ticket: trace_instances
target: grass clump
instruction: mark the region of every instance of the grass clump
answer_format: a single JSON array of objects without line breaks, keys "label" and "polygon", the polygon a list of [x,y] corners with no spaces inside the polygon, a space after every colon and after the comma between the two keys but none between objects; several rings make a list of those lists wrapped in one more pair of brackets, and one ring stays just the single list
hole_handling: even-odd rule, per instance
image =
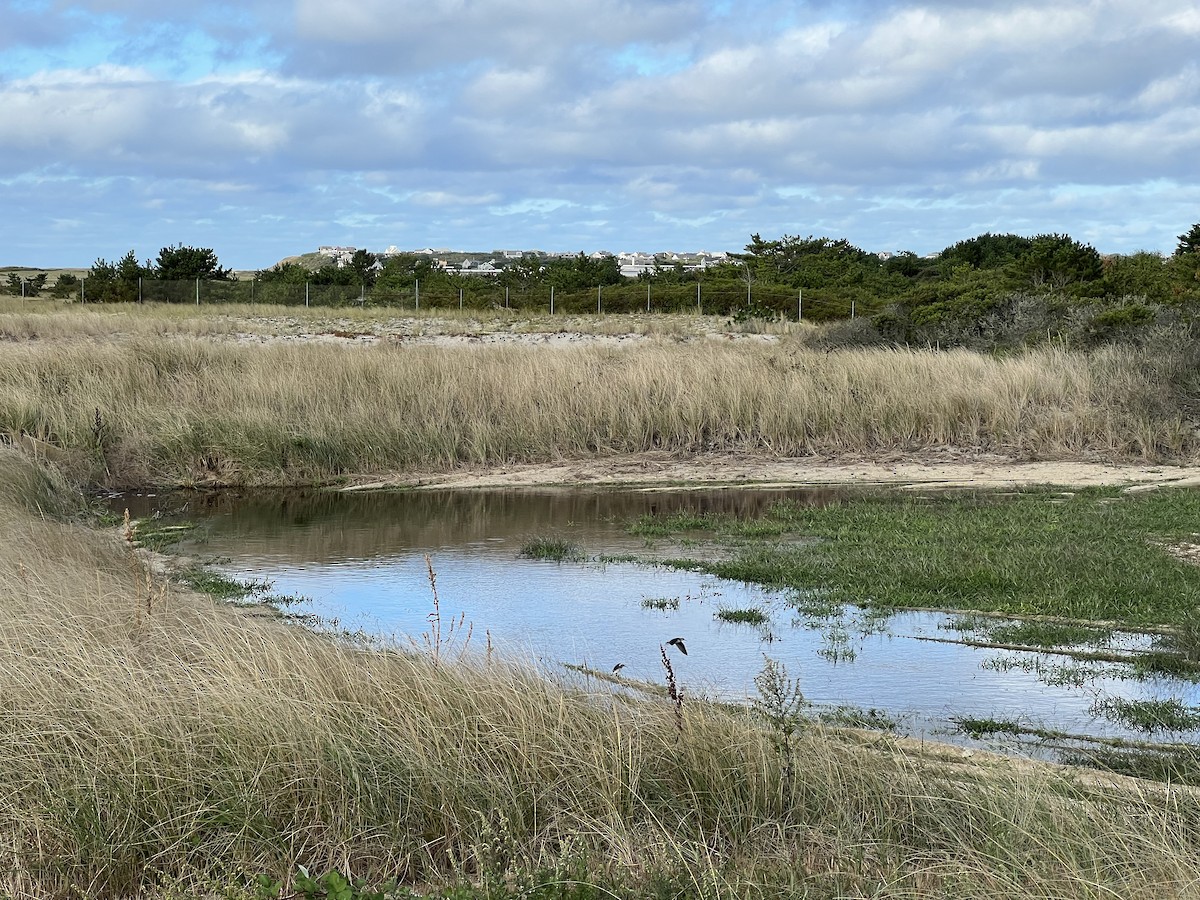
[{"label": "grass clump", "polygon": [[521,558],[530,559],[550,560],[558,562],[576,562],[585,560],[586,556],[578,546],[571,542],[561,538],[537,537],[525,542],[518,553]]},{"label": "grass clump", "polygon": [[208,569],[195,568],[180,574],[179,579],[190,588],[222,600],[231,601],[243,601],[251,597],[261,596],[270,591],[272,584],[268,579],[239,579]]},{"label": "grass clump", "polygon": [[679,609],[681,602],[679,597],[648,597],[641,600],[641,607],[645,609],[650,609],[666,611]]},{"label": "grass clump", "polygon": [[1103,645],[1111,639],[1112,630],[1073,624],[1033,621],[1022,621],[1013,623],[995,624],[984,629],[988,639],[994,642],[1025,646],[1056,648],[1083,645]]},{"label": "grass clump", "polygon": [[1135,729],[1151,733],[1158,731],[1175,732],[1200,730],[1200,707],[1187,706],[1177,698],[1158,700],[1137,700],[1118,697],[1103,697],[1094,703],[1092,709],[1093,714]]},{"label": "grass clump", "polygon": [[769,615],[759,608],[740,608],[722,607],[715,614],[715,618],[721,621],[734,624],[746,624],[756,626],[763,626],[770,621]]},{"label": "grass clump", "polygon": [[1017,722],[1010,720],[999,720],[988,718],[973,718],[967,717],[953,720],[961,732],[977,739],[996,734],[1009,734],[1016,735],[1024,733],[1028,730]]},{"label": "grass clump", "polygon": [[159,551],[178,543],[192,535],[198,526],[195,522],[170,523],[138,521],[133,527],[132,534],[138,545],[150,550]]}]

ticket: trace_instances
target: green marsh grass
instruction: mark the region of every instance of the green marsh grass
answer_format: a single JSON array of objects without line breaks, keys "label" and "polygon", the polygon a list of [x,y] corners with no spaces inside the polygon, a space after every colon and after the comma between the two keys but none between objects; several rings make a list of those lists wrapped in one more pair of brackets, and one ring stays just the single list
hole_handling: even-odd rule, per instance
[{"label": "green marsh grass", "polygon": [[794,735],[792,778],[770,734],[742,710],[689,699],[679,729],[671,705],[579,691],[533,670],[443,648],[439,659],[402,647],[374,649],[255,616],[149,577],[126,542],[75,523],[66,516],[82,502],[15,452],[0,451],[0,812],[0,893],[23,898],[214,897],[214,885],[246,883],[258,873],[286,883],[300,867],[379,885],[391,878],[423,891],[454,887],[457,896],[507,896],[536,877],[545,897],[571,896],[555,877],[621,896],[1069,898],[1195,896],[1200,801],[1188,791],[1134,783],[1097,784],[1051,766],[966,761],[955,750],[809,724]]},{"label": "green marsh grass", "polygon": [[586,556],[578,546],[571,542],[562,538],[536,537],[525,542],[518,553],[520,557],[530,559],[540,559],[561,562],[576,562],[586,559]]},{"label": "green marsh grass", "polygon": [[[720,576],[798,589],[797,604],[808,607],[816,590],[817,607],[835,608],[841,604],[995,612],[1011,615],[1060,617],[1108,627],[1114,622],[1136,627],[1187,625],[1200,605],[1200,568],[1172,556],[1167,547],[1189,535],[1200,516],[1200,492],[1186,489],[1123,494],[1114,489],[1085,489],[1064,500],[1051,490],[1031,490],[1011,497],[953,493],[922,500],[901,496],[861,497],[823,507],[782,504],[765,515],[769,529],[813,539],[798,547],[767,540],[748,543],[734,559],[693,563]],[[1086,636],[1086,632],[1048,632],[1047,627],[1028,624],[1011,633],[1017,637]],[[716,521],[713,531],[733,533],[738,529]]]},{"label": "green marsh grass", "polygon": [[761,626],[769,623],[770,619],[769,615],[759,608],[743,608],[721,607],[715,614],[715,618],[723,622],[734,624],[746,624],[756,626]]},{"label": "green marsh grass", "polygon": [[652,609],[665,611],[676,610],[680,608],[681,602],[680,597],[649,597],[641,599],[641,606],[645,609]]},{"label": "green marsh grass", "polygon": [[1093,707],[1094,714],[1136,729],[1152,733],[1157,731],[1180,732],[1200,729],[1200,708],[1187,706],[1175,698],[1163,700],[1142,700],[1117,697],[1107,697],[1097,700]]}]

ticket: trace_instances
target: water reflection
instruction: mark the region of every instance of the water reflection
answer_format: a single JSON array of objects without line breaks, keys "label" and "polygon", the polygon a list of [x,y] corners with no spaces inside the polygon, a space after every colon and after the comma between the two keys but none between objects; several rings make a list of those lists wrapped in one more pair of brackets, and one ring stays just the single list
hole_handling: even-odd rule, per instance
[{"label": "water reflection", "polygon": [[[298,611],[336,619],[340,625],[421,642],[433,601],[425,556],[432,557],[444,619],[461,614],[473,630],[471,645],[480,651],[489,640],[505,655],[589,667],[606,673],[620,662],[622,676],[661,684],[660,645],[672,637],[686,638],[688,656],[672,652],[676,673],[688,691],[737,700],[751,696],[764,653],[784,662],[814,704],[886,710],[910,733],[944,733],[954,718],[998,719],[1049,729],[1117,738],[1145,739],[1146,735],[1094,716],[1098,696],[1179,700],[1200,706],[1200,690],[1193,684],[1169,680],[1131,681],[1126,667],[1089,664],[1086,676],[1046,678],[1046,672],[1071,670],[1070,659],[1052,654],[1022,653],[1023,665],[997,665],[997,650],[926,640],[949,636],[947,615],[908,612],[886,618],[852,607],[825,611],[792,594],[662,567],[596,563],[602,554],[638,553],[645,542],[626,533],[627,522],[646,514],[725,512],[753,516],[782,499],[825,505],[846,496],[837,487],[799,491],[532,491],[357,493],[309,492],[225,494],[170,501],[206,523],[194,552],[228,560],[219,566],[234,576],[273,579],[276,591],[311,597]],[[559,563],[517,558],[522,543],[535,536],[561,537],[577,544],[593,562]],[[760,608],[769,618],[761,627],[724,623],[714,615],[721,609]],[[1146,638],[1114,634],[1115,645],[1136,649]],[[122,499],[134,515],[146,514],[133,497]]]},{"label": "water reflection", "polygon": [[407,549],[433,550],[470,548],[498,542],[518,546],[531,537],[551,534],[564,537],[594,552],[642,546],[642,541],[627,537],[625,525],[640,515],[722,512],[754,517],[781,500],[822,506],[847,496],[845,489],[821,487],[786,491],[588,491],[566,490],[528,491],[470,491],[336,492],[315,490],[278,492],[219,492],[182,496],[172,503],[160,496],[129,495],[113,502],[114,508],[125,505],[136,518],[168,505],[210,522],[214,539],[240,542],[275,559],[314,563],[372,559]]}]

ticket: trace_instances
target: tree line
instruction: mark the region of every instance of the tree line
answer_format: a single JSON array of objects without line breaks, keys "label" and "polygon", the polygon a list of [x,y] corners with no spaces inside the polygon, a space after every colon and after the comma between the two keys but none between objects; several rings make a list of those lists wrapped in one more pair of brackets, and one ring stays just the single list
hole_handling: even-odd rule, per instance
[{"label": "tree line", "polygon": [[[1200,222],[1180,236],[1171,256],[1148,252],[1108,256],[1066,234],[1019,235],[986,233],[954,244],[926,258],[908,252],[882,256],[860,249],[843,238],[785,235],[771,240],[754,233],[742,253],[731,254],[727,262],[702,268],[664,262],[633,279],[623,277],[615,257],[527,255],[499,262],[499,272],[486,279],[442,268],[428,254],[404,254],[382,257],[361,249],[344,265],[329,263],[315,269],[290,261],[257,272],[251,282],[261,302],[304,302],[311,288],[341,289],[328,296],[398,305],[459,303],[474,306],[498,305],[500,296],[544,304],[547,293],[555,290],[561,308],[579,312],[597,308],[602,297],[605,310],[637,309],[654,294],[656,309],[693,308],[745,318],[800,317],[815,321],[860,318],[888,340],[963,343],[994,329],[1032,330],[1065,318],[1086,318],[1090,329],[1120,329],[1175,315],[1190,315],[1200,300]],[[115,263],[99,258],[87,274],[83,298],[90,302],[127,302],[143,299],[144,283],[155,282],[154,299],[188,301],[195,293],[188,284],[204,280],[210,287],[206,297],[248,299],[232,290],[234,277],[211,249],[177,245],[163,248],[153,262],[140,263],[132,250]],[[25,280],[10,272],[8,292],[35,295],[46,289],[56,296],[80,296],[78,282],[67,274],[47,288],[44,275]],[[226,295],[211,289],[223,283],[231,285]]]}]

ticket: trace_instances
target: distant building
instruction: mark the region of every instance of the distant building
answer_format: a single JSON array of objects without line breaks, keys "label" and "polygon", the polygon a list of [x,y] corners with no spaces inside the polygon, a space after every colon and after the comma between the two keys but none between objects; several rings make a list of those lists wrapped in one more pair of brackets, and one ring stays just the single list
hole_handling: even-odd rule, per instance
[{"label": "distant building", "polygon": [[349,264],[357,251],[356,247],[323,246],[318,248],[318,254],[331,258],[338,268],[342,268]]}]

